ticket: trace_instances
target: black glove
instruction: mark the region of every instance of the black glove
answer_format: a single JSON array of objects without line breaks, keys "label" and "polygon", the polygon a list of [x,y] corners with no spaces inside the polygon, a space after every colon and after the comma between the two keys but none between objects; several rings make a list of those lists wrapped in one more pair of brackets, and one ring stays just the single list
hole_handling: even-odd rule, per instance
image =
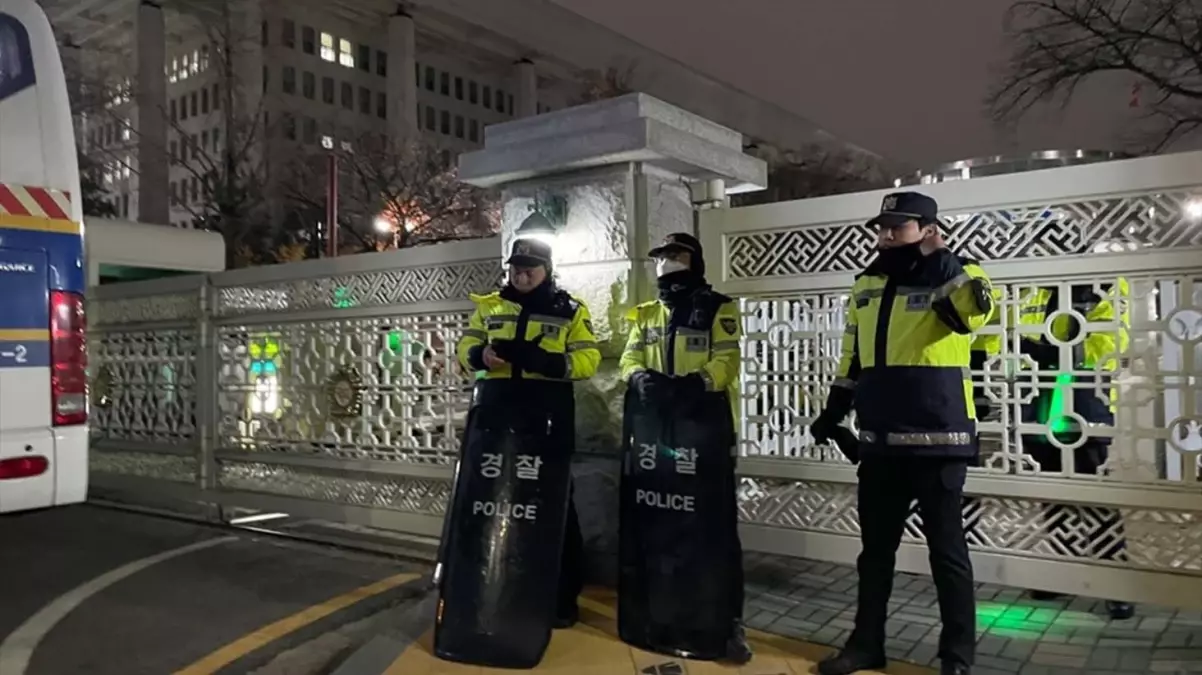
[{"label": "black glove", "polygon": [[1039,340],[1023,337],[1020,341],[1020,352],[1031,357],[1041,369],[1053,369],[1058,367],[1060,359],[1060,351],[1058,346]]},{"label": "black glove", "polygon": [[976,398],[974,401],[976,412],[976,418],[978,422],[986,419],[993,413],[993,406],[991,401],[987,398],[981,397],[983,398]]},{"label": "black glove", "polygon": [[842,387],[832,387],[825,407],[818,417],[810,426],[811,434],[819,444],[835,440],[840,424],[851,411],[854,400],[854,395],[852,390]]},{"label": "black glove", "polygon": [[810,431],[816,443],[822,444],[830,442],[835,436],[839,427],[841,420],[829,413],[829,410],[824,409],[822,413],[810,424]]},{"label": "black glove", "polygon": [[554,354],[542,349],[539,345],[543,336],[539,335],[531,341],[501,340],[493,343],[494,350],[498,356],[514,366],[526,371],[552,378],[562,378],[566,374],[567,364],[565,356],[561,354]]},{"label": "black glove", "polygon": [[853,464],[858,464],[860,459],[859,446],[859,440],[851,430],[845,427],[840,426],[836,426],[833,436],[830,440],[834,443],[839,451]]},{"label": "black glove", "polygon": [[702,396],[706,391],[705,381],[699,373],[691,373],[691,374],[680,376],[673,376],[671,380],[674,389],[673,395],[685,400],[693,399]]},{"label": "black glove", "polygon": [[629,379],[629,386],[636,394],[643,405],[648,406],[657,404],[662,398],[669,378],[661,373],[654,371],[644,370],[635,373]]},{"label": "black glove", "polygon": [[493,340],[490,344],[496,356],[508,363],[516,365],[515,360],[517,352],[519,351],[518,342],[514,340]]}]

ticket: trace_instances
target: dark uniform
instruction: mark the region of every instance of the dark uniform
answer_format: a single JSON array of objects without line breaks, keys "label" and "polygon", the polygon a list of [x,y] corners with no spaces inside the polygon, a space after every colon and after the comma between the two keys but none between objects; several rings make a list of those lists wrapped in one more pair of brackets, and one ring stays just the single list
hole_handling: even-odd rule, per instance
[{"label": "dark uniform", "polygon": [[659,275],[659,299],[639,304],[625,315],[631,326],[627,344],[620,361],[621,374],[643,405],[660,409],[660,416],[689,420],[708,437],[707,449],[722,457],[703,458],[699,461],[720,461],[724,468],[720,492],[725,498],[713,537],[698,543],[708,550],[723,550],[721,564],[728,573],[729,591],[725,608],[709,607],[705,609],[728,614],[723,630],[727,644],[715,646],[721,658],[741,664],[751,660],[742,625],[744,590],[742,551],[739,539],[734,465],[740,360],[741,317],[736,300],[714,291],[705,279],[705,265],[701,243],[691,235],[678,233],[669,235],[661,246],[650,251],[650,256],[657,259],[678,251],[690,254],[690,268]]},{"label": "dark uniform", "polygon": [[[575,448],[575,415],[573,381],[590,378],[596,373],[601,357],[587,308],[584,303],[557,287],[550,275],[551,251],[549,246],[533,240],[518,240],[510,264],[547,265],[548,280],[528,293],[521,293],[508,285],[498,292],[470,296],[476,307],[456,351],[461,364],[470,371],[483,371],[477,383],[473,407],[511,408],[516,404],[524,408],[550,411],[556,447],[570,454]],[[570,491],[558,588],[556,627],[569,627],[578,619],[577,598],[582,589],[583,542],[573,497]],[[483,360],[484,348],[490,345],[506,365],[489,370]]]},{"label": "dark uniform", "polygon": [[[985,325],[994,310],[990,281],[979,265],[944,248],[924,257],[916,247],[879,257],[854,281],[839,371],[825,409],[811,427],[819,442],[831,439],[854,404],[860,429],[858,506],[862,548],[858,561],[859,591],[855,628],[843,651],[819,665],[821,675],[837,675],[885,667],[885,623],[898,549],[912,500],[917,500],[928,545],[943,627],[938,645],[944,673],[966,674],[972,664],[975,640],[975,606],[972,570],[962,524],[962,497],[968,464],[977,453],[973,388],[968,368],[972,332]],[[937,222],[937,207],[933,199],[914,192],[886,196],[880,215],[868,225],[888,227],[915,220],[924,225]]]}]

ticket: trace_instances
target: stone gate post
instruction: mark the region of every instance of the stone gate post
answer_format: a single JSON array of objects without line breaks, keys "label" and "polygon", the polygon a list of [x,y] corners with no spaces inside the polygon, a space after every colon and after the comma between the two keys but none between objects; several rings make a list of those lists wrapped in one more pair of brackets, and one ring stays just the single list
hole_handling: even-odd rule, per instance
[{"label": "stone gate post", "polygon": [[[576,499],[589,556],[585,575],[594,583],[613,583],[616,578],[618,453],[624,385],[617,378],[617,364],[626,336],[622,315],[628,308],[654,296],[654,278],[645,253],[670,232],[695,230],[689,184],[721,179],[729,192],[762,189],[766,184],[765,162],[743,153],[743,135],[645,94],[634,94],[487,127],[484,149],[459,156],[459,178],[472,185],[500,189],[502,197],[502,252],[508,249],[519,229],[551,237],[560,284],[588,304],[604,357],[598,377],[576,386],[577,424]],[[706,251],[711,260],[723,252]]]}]

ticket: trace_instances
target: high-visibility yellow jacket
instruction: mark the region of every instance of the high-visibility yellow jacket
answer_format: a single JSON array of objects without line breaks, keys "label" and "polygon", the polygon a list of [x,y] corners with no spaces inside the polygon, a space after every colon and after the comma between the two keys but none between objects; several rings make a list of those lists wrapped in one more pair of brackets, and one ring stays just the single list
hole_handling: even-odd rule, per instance
[{"label": "high-visibility yellow jacket", "polygon": [[[632,324],[627,344],[620,360],[620,375],[625,380],[642,370],[652,370],[671,376],[699,373],[708,392],[726,392],[731,403],[732,419],[738,420],[737,408],[740,360],[741,319],[737,302],[729,297],[706,290],[712,311],[701,311],[707,316],[691,326],[671,326],[669,320],[671,312],[667,305],[659,300],[642,303],[628,311],[625,318]],[[703,300],[697,300],[699,307],[708,304]]]},{"label": "high-visibility yellow jacket", "polygon": [[[1044,326],[1043,332],[1020,332],[1020,350],[1034,360],[1044,380],[1052,381],[1060,371],[1072,370],[1111,374],[1118,369],[1121,355],[1129,348],[1129,281],[1120,277],[1115,285],[1098,292],[1086,284],[1073,288],[1070,302],[1065,302],[1057,288],[1042,287],[1024,290],[1010,326]],[[1088,422],[1098,424],[1113,424],[1118,390],[1108,384],[1109,376],[1098,382],[1091,382],[1088,376],[1078,376],[1072,390],[1072,412]],[[1038,417],[1046,415],[1053,389],[1045,387],[1031,403],[1024,406],[1024,421],[1049,422]],[[997,354],[1000,349],[1000,336],[987,336],[993,339],[973,345],[987,355]],[[1070,308],[1084,318],[1086,324],[1112,324],[1112,329],[1090,329],[1066,311]],[[1072,343],[1068,351],[1069,361],[1063,361],[1060,346],[1047,338],[1046,331],[1060,343]],[[1019,359],[1019,369],[1030,369],[1030,363]],[[1050,327],[1044,327],[1049,317],[1054,315]],[[1100,397],[1098,383],[1107,394]]]},{"label": "high-visibility yellow jacket", "polygon": [[[559,291],[555,301],[547,312],[532,313],[516,303],[502,297],[500,292],[470,296],[476,307],[469,320],[469,325],[457,347],[457,357],[467,371],[477,370],[481,365],[472,363],[471,357],[472,349],[499,340],[533,340],[541,336],[539,347],[551,353],[564,355],[566,366],[563,381],[587,379],[596,374],[601,356],[591,323],[590,314],[584,303],[565,292]],[[486,371],[480,380],[509,379],[552,380],[542,375],[523,371],[508,364]]]},{"label": "high-visibility yellow jacket", "polygon": [[905,454],[963,457],[976,455],[975,417],[969,361],[972,333],[985,325],[995,309],[990,281],[978,263],[943,250],[924,260],[921,270],[899,279],[879,274],[872,265],[854,281],[835,385],[853,390],[863,456]]}]

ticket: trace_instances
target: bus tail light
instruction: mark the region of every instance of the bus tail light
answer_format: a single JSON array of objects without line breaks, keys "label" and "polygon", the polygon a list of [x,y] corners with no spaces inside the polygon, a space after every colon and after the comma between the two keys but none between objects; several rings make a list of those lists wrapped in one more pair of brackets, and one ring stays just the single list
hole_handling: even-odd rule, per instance
[{"label": "bus tail light", "polygon": [[62,291],[52,291],[50,299],[51,367],[52,402],[53,422],[55,426],[64,426],[86,424],[88,417],[85,322],[84,300],[81,294]]},{"label": "bus tail light", "polygon": [[44,474],[49,467],[49,461],[45,456],[29,456],[0,460],[0,480],[6,480],[35,477]]}]

